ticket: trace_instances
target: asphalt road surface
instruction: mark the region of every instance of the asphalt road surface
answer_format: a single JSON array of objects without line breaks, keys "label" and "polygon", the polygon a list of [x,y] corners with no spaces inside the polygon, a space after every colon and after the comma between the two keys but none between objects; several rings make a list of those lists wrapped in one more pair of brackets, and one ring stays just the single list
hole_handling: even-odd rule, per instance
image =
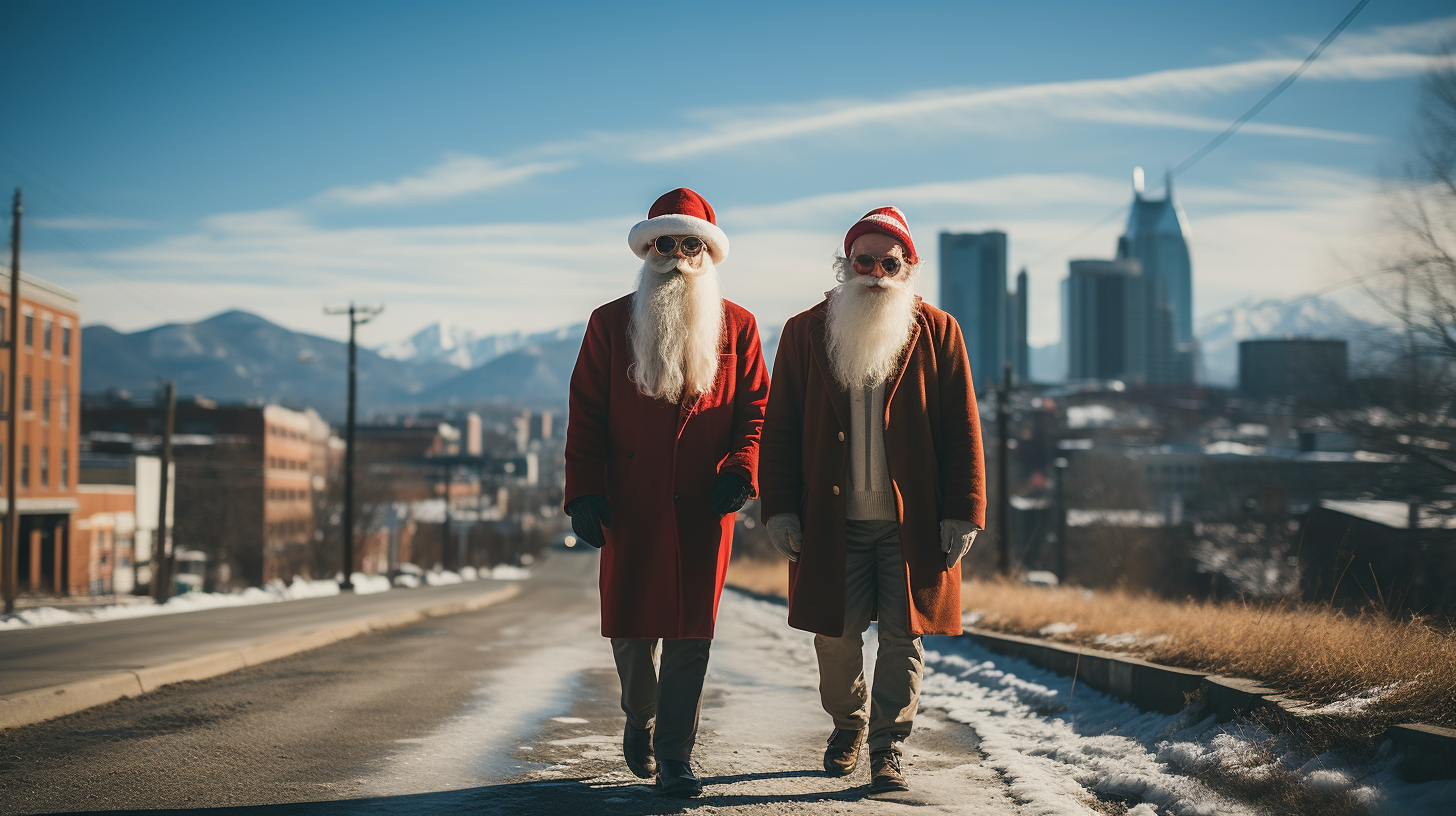
[{"label": "asphalt road surface", "polygon": [[910,793],[866,797],[867,770],[845,779],[827,778],[820,767],[822,744],[832,724],[819,707],[810,636],[787,628],[780,608],[738,594],[724,594],[695,763],[708,788],[700,800],[668,800],[628,773],[619,755],[623,721],[609,646],[598,634],[595,552],[567,551],[544,561],[517,597],[488,608],[355,639],[201,682],[186,683],[37,725],[0,732],[0,813],[99,812],[178,812],[299,814],[627,814],[691,812],[766,813],[1020,813],[1001,778],[983,762],[973,730],[925,707],[907,751]]}]

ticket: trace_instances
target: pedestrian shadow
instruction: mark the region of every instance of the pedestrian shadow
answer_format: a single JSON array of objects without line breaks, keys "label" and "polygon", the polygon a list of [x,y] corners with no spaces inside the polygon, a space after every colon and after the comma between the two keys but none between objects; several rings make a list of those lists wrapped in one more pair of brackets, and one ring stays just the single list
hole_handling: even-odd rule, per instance
[{"label": "pedestrian shadow", "polygon": [[[838,790],[775,794],[714,794],[711,787],[762,780],[825,777],[823,771],[799,770],[704,777],[703,781],[709,788],[703,796],[693,799],[670,799],[657,794],[650,783],[590,785],[586,779],[560,779],[493,785],[451,791],[312,802],[300,802],[206,808],[109,809],[79,812],[96,816],[280,816],[422,816],[438,814],[509,814],[513,816],[557,816],[566,812],[608,816],[664,816],[689,813],[704,808],[773,804],[857,801],[865,796],[863,786]],[[78,811],[65,811],[72,816]]]}]

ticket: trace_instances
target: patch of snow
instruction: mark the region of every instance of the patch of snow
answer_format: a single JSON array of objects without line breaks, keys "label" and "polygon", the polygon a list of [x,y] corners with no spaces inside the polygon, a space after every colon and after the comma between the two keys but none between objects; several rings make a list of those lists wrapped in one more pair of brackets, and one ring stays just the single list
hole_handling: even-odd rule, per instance
[{"label": "patch of snow", "polygon": [[1194,721],[1191,710],[1170,716],[1143,711],[1064,677],[1016,659],[994,654],[966,638],[927,637],[922,704],[947,711],[951,718],[975,728],[988,764],[1001,773],[1026,812],[1053,816],[1088,813],[1087,791],[1115,795],[1139,803],[1128,814],[1253,814],[1256,810],[1223,796],[1196,778],[1210,771],[1257,781],[1278,773],[1296,773],[1311,790],[1322,793],[1347,791],[1377,816],[1445,814],[1456,797],[1456,780],[1411,785],[1400,780],[1397,770],[1398,758],[1388,743],[1374,760],[1353,768],[1332,755],[1310,757],[1293,748],[1287,741],[1253,725],[1215,722],[1212,717]]},{"label": "patch of snow", "polygon": [[588,724],[589,720],[583,718],[566,716],[558,716],[554,717],[550,717],[551,721],[564,724]]},{"label": "patch of snow", "polygon": [[[289,583],[276,579],[261,587],[251,587],[238,591],[225,593],[193,591],[171,597],[163,604],[146,603],[105,606],[82,610],[64,610],[47,607],[24,609],[9,615],[0,616],[0,629],[26,628],[142,617],[330,596],[339,595],[339,578],[312,580],[297,576]],[[369,576],[366,580],[375,588],[381,577]],[[353,580],[358,581],[362,576],[356,573]]]},{"label": "patch of snow", "polygon": [[1321,715],[1352,716],[1363,712],[1366,708],[1392,693],[1401,686],[1401,681],[1372,688],[1357,693],[1345,695],[1333,702],[1319,706],[1300,709],[1298,713],[1306,715]]},{"label": "patch of snow", "polygon": [[501,564],[491,568],[487,572],[489,577],[496,580],[524,580],[530,577],[530,571],[528,568],[509,564]]},{"label": "patch of snow", "polygon": [[1039,629],[1039,634],[1044,637],[1071,634],[1077,630],[1078,624],[1074,622],[1054,622],[1044,626]]},{"label": "patch of snow", "polygon": [[389,577],[381,575],[368,575],[358,572],[351,574],[350,580],[354,587],[355,595],[372,594],[388,591],[391,587]]},{"label": "patch of snow", "polygon": [[473,567],[467,566],[462,568],[458,571],[462,579],[470,583],[479,579],[479,572]]},{"label": "patch of snow", "polygon": [[1115,648],[1132,648],[1149,646],[1158,644],[1168,640],[1168,635],[1158,635],[1147,639],[1137,632],[1113,634],[1112,635],[1100,634],[1094,638],[1094,643]]},{"label": "patch of snow", "polygon": [[424,574],[424,582],[430,586],[438,586],[463,583],[464,579],[459,573],[448,570],[433,570]]},{"label": "patch of snow", "polygon": [[416,588],[421,586],[422,581],[417,575],[406,572],[402,572],[393,578],[393,586],[403,588]]}]

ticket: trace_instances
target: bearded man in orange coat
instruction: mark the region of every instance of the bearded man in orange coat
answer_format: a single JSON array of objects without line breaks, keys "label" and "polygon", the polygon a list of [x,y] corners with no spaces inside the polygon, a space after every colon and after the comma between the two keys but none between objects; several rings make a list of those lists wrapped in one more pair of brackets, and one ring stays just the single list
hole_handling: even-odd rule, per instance
[{"label": "bearded man in orange coat", "polygon": [[727,257],[729,245],[707,200],[681,187],[662,196],[628,235],[631,251],[644,260],[636,291],[601,307],[592,314],[570,384],[565,501],[576,534],[601,552],[602,634],[611,639],[627,716],[623,750],[629,768],[640,778],[655,778],[663,794],[694,797],[703,789],[690,764],[709,653],[738,510],[756,493],[759,437],[769,390],[755,317],[719,294],[716,266]]},{"label": "bearded man in orange coat", "polygon": [[[772,544],[790,560],[789,625],[815,633],[822,704],[835,723],[824,756],[825,771],[835,776],[853,773],[866,740],[871,754],[871,793],[907,789],[901,754],[917,709],[923,666],[922,634],[960,634],[960,563],[985,521],[984,467],[978,414],[966,349],[959,326],[950,315],[921,301],[912,291],[920,262],[904,215],[892,206],[869,212],[849,230],[836,268],[839,284],[820,304],[788,320],[781,333],[763,436],[761,468],[762,511]],[[872,695],[866,692],[861,636],[873,618],[878,620],[878,653]]]}]

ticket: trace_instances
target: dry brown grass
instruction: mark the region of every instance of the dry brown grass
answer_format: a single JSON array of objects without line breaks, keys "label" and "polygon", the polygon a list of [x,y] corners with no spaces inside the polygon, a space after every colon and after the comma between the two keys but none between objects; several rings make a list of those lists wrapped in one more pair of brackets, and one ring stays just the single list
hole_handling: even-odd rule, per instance
[{"label": "dry brown grass", "polygon": [[[1053,639],[1109,650],[1131,652],[1158,663],[1257,680],[1292,697],[1321,705],[1347,701],[1372,689],[1390,688],[1357,714],[1369,726],[1405,720],[1456,727],[1456,639],[1448,628],[1437,628],[1422,620],[1396,620],[1373,612],[1354,615],[1326,607],[1290,604],[1248,604],[1236,602],[1176,602],[1120,591],[1087,592],[1079,589],[1032,587],[1009,582],[975,580],[964,584],[963,608],[980,613],[979,628],[1035,637],[1052,623],[1076,623],[1076,630]],[[1097,642],[1097,635],[1136,634],[1141,644],[1120,647]]]},{"label": "dry brown grass", "polygon": [[781,559],[773,561],[753,558],[738,558],[731,561],[728,570],[726,580],[728,584],[756,593],[786,597],[788,588],[788,571],[787,562]]}]

